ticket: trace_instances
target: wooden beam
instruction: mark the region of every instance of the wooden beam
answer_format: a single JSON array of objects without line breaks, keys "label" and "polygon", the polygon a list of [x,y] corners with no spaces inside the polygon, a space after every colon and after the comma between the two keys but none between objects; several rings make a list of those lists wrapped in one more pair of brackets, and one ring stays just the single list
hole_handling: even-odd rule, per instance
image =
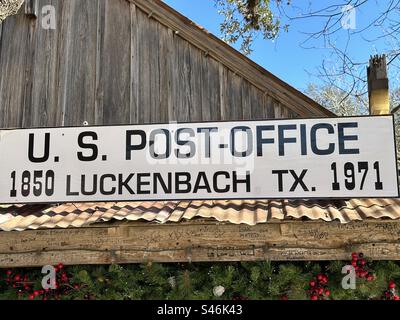
[{"label": "wooden beam", "polygon": [[0,232],[0,267],[40,266],[62,262],[66,264],[87,264],[136,263],[149,261],[160,262],[230,261],[251,261],[274,260],[286,261],[299,260],[349,260],[352,251],[363,252],[367,257],[378,260],[400,260],[400,221],[384,220],[371,220],[341,224],[337,222],[305,221],[290,221],[274,222],[252,226],[221,223],[210,220],[195,220],[181,223],[159,224],[144,222],[124,222],[102,223],[84,228],[52,229],[35,230],[19,232]]}]

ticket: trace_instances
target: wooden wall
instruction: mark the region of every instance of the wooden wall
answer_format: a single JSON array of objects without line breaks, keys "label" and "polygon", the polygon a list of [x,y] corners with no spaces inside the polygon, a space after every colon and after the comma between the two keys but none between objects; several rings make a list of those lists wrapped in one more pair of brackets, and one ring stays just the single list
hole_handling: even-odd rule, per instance
[{"label": "wooden wall", "polygon": [[56,7],[56,30],[44,30],[41,26],[41,16],[35,19],[23,14],[8,18],[0,26],[0,127],[17,127],[79,125],[86,121],[90,124],[115,124],[210,120],[259,119],[269,118],[294,117],[298,115],[221,64],[143,12],[132,3],[125,0],[38,0],[39,8],[50,3]]}]

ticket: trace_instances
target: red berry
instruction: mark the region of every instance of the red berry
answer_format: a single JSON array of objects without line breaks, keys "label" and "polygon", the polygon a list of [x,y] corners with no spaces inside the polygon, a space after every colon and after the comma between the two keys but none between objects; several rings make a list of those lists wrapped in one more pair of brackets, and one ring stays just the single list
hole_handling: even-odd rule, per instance
[{"label": "red berry", "polygon": [[40,291],[39,289],[39,294],[44,294],[45,292],[42,288]]},{"label": "red berry", "polygon": [[328,296],[330,296],[331,293],[329,289],[326,289],[325,291],[325,295]]},{"label": "red berry", "polygon": [[318,300],[318,296],[317,295],[313,295],[309,298],[312,300]]},{"label": "red berry", "polygon": [[357,260],[359,255],[355,252],[354,251],[351,255],[353,260]]},{"label": "red berry", "polygon": [[39,291],[38,290],[34,290],[34,293],[33,291],[34,296],[35,296],[39,295]]},{"label": "red berry", "polygon": [[25,285],[24,288],[25,290],[29,290],[31,288],[29,286]]},{"label": "red berry", "polygon": [[366,263],[365,259],[360,259],[359,262],[363,267]]},{"label": "red berry", "polygon": [[281,298],[281,300],[288,300],[288,296],[287,295],[283,295]]},{"label": "red berry", "polygon": [[320,281],[323,279],[323,275],[322,274],[318,274],[317,276],[317,280]]},{"label": "red berry", "polygon": [[21,279],[20,275],[18,274],[14,276],[14,280],[16,281],[20,281]]},{"label": "red berry", "polygon": [[396,286],[393,280],[392,279],[389,283],[389,287],[390,289],[394,289]]},{"label": "red berry", "polygon": [[11,275],[12,274],[12,270],[7,270],[6,273],[7,275]]},{"label": "red berry", "polygon": [[392,298],[395,300],[400,300],[400,297],[397,295],[396,295]]},{"label": "red berry", "polygon": [[309,283],[310,287],[315,287],[316,286],[316,282],[313,280],[312,279]]},{"label": "red berry", "polygon": [[324,289],[322,288],[318,288],[317,293],[320,295],[322,295],[324,291]]},{"label": "red berry", "polygon": [[32,294],[29,294],[29,296],[28,296],[30,300],[36,299],[34,298],[36,297]]},{"label": "red berry", "polygon": [[367,277],[368,273],[368,272],[364,270],[360,272],[360,276],[363,278]]},{"label": "red berry", "polygon": [[323,276],[322,280],[319,282],[324,285],[328,283],[328,278],[325,276]]},{"label": "red berry", "polygon": [[75,285],[73,286],[75,289],[79,289],[81,287],[77,284],[73,284]]},{"label": "red berry", "polygon": [[60,270],[64,268],[64,265],[61,263],[60,262],[57,266],[58,269]]},{"label": "red berry", "polygon": [[367,276],[367,281],[373,281],[374,280],[374,276],[370,274]]},{"label": "red berry", "polygon": [[357,261],[352,261],[351,264],[353,267],[357,267]]}]

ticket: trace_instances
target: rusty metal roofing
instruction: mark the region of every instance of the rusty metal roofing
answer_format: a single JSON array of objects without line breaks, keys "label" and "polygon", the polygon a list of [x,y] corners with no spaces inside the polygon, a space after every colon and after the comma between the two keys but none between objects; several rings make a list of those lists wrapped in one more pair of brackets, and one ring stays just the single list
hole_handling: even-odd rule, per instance
[{"label": "rusty metal roofing", "polygon": [[196,218],[208,218],[231,223],[252,225],[275,220],[298,219],[306,219],[330,221],[337,220],[343,223],[371,218],[377,218],[400,219],[400,199],[352,199],[350,200],[238,200],[217,201],[213,200],[203,201],[167,201],[145,202],[113,202],[91,203],[74,203],[54,205],[20,205],[0,206],[0,229],[6,231],[45,228],[57,228],[80,227],[97,222],[108,221],[113,219],[122,220],[143,220],[161,223],[174,222]]}]

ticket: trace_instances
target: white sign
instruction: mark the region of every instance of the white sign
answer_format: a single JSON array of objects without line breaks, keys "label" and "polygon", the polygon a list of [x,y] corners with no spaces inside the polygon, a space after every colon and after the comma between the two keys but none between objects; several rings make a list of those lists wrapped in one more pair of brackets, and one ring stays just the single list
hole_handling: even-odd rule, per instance
[{"label": "white sign", "polygon": [[0,130],[0,203],[33,203],[99,201],[172,200],[187,199],[254,199],[398,197],[398,189],[394,129],[392,116],[221,122],[110,126],[21,129]]}]

